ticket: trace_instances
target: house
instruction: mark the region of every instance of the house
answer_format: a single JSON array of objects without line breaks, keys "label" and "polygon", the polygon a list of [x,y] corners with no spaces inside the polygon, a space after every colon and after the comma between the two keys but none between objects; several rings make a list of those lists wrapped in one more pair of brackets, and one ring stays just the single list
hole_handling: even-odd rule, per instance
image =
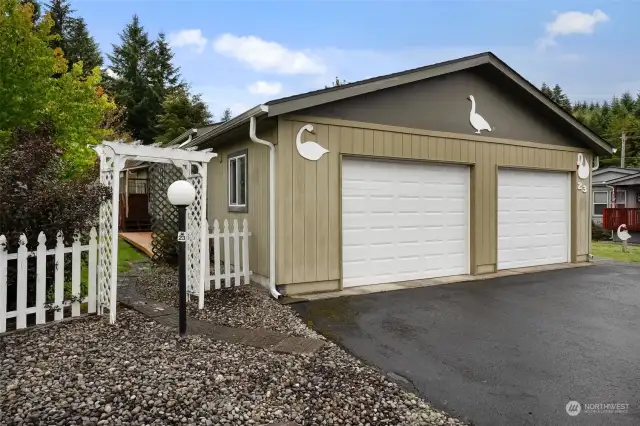
[{"label": "house", "polygon": [[607,230],[616,230],[620,224],[624,223],[630,231],[640,231],[640,168],[628,168],[610,167],[597,170],[593,173],[593,205],[592,216],[595,223],[601,225]]},{"label": "house", "polygon": [[272,294],[296,294],[337,290],[354,286],[470,274],[488,274],[498,270],[567,262],[588,262],[590,250],[590,175],[584,180],[577,175],[579,159],[588,171],[596,156],[612,153],[612,148],[490,52],[268,102],[225,122],[192,146],[215,149],[219,156],[208,165],[208,220],[248,219],[252,232],[250,254],[254,280],[270,287]]}]

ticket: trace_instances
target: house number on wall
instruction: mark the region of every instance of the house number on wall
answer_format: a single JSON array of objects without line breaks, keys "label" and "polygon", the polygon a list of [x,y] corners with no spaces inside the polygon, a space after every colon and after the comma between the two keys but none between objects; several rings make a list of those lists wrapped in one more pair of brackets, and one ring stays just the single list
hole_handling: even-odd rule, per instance
[{"label": "house number on wall", "polygon": [[587,185],[582,182],[583,181],[578,181],[577,185],[577,189],[580,190],[584,193],[588,192],[587,191]]}]

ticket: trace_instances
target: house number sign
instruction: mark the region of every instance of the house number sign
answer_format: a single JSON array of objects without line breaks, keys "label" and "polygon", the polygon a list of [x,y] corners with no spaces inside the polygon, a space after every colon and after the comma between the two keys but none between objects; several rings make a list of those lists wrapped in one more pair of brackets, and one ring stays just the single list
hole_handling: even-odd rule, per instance
[{"label": "house number sign", "polygon": [[587,191],[587,185],[582,182],[583,181],[578,181],[577,186],[578,190],[583,191],[581,192],[586,193]]},{"label": "house number sign", "polygon": [[184,231],[179,231],[177,241],[180,242],[186,242],[186,232]]}]

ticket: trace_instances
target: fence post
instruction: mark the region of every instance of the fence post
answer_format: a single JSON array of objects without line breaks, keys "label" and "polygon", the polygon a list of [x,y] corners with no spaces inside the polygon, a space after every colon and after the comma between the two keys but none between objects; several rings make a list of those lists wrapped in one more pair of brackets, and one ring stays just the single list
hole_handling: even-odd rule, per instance
[{"label": "fence post", "polygon": [[28,253],[26,245],[27,241],[25,234],[21,234],[19,241],[19,245],[17,255],[17,288],[16,295],[17,293],[16,310],[16,328],[19,329],[26,328],[27,290],[27,278],[28,270],[27,265]]},{"label": "fence post", "polygon": [[205,245],[204,243],[205,250],[205,254],[204,258],[205,262],[203,266],[204,268],[205,286],[205,290],[208,291],[211,289],[210,276],[210,235],[208,221],[206,221],[207,225],[207,231],[205,237]]},{"label": "fence post", "polygon": [[0,235],[0,333],[4,333],[6,330],[6,323],[7,295],[7,261],[6,242],[6,238],[4,235]]},{"label": "fence post", "polygon": [[54,319],[57,321],[63,319],[64,315],[63,307],[64,287],[64,248],[63,235],[60,230],[57,234],[57,244],[55,248],[55,269],[54,294],[55,294],[54,301],[54,305],[57,305],[57,309],[54,314]]},{"label": "fence post", "polygon": [[249,238],[248,222],[246,218],[243,220],[242,241],[242,254],[243,258],[242,265],[244,277],[244,284],[250,284],[249,258],[249,253],[248,236]]},{"label": "fence post", "polygon": [[[74,240],[72,246],[72,285],[71,292],[73,297],[82,298],[80,285],[81,275],[81,246],[79,233],[78,235],[77,231],[74,235]],[[80,301],[76,299],[72,303],[72,317],[80,316]]]},{"label": "fence post", "polygon": [[234,253],[233,263],[234,265],[234,285],[239,287],[240,283],[241,272],[240,253],[240,236],[238,227],[238,223],[237,219],[234,219],[233,226]]},{"label": "fence post", "polygon": [[36,324],[44,324],[46,321],[46,312],[45,308],[46,298],[46,259],[47,255],[46,240],[46,235],[41,231],[38,237],[38,244],[36,252],[37,271],[36,272]]},{"label": "fence post", "polygon": [[221,280],[221,272],[220,263],[221,259],[220,248],[220,232],[219,223],[217,219],[215,219],[213,229],[214,251],[214,263],[215,285],[215,289],[220,289],[221,287],[220,278]]},{"label": "fence post", "polygon": [[96,273],[97,257],[97,233],[95,227],[92,227],[90,231],[88,266],[88,313],[96,313],[97,297],[97,290],[96,283],[97,277]]},{"label": "fence post", "polygon": [[225,275],[225,287],[230,287],[231,276],[230,267],[231,262],[230,261],[231,255],[230,257],[229,240],[230,234],[228,221],[226,218],[224,221],[224,253]]}]

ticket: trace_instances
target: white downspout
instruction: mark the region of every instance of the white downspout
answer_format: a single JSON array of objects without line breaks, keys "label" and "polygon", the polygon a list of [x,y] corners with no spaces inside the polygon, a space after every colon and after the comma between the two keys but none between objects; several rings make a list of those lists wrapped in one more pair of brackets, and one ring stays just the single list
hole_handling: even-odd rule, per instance
[{"label": "white downspout", "polygon": [[269,147],[269,290],[271,295],[278,300],[282,295],[276,290],[276,240],[275,225],[276,221],[275,204],[275,148],[272,143],[258,138],[256,134],[256,121],[255,117],[250,117],[250,139],[254,142]]}]

